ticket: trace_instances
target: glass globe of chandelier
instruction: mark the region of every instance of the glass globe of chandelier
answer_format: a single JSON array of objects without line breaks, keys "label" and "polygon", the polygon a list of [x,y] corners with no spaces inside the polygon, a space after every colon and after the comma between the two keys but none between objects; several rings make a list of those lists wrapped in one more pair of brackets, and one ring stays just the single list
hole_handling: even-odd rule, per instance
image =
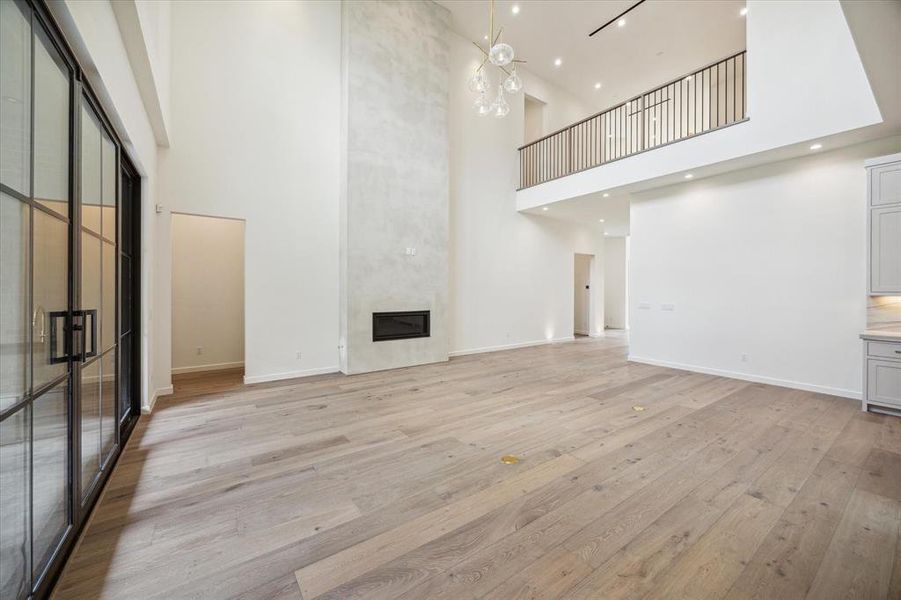
[{"label": "glass globe of chandelier", "polygon": [[[503,28],[494,33],[494,0],[490,0],[489,17],[489,29],[486,38],[490,43],[487,50],[478,43],[473,42],[485,56],[469,81],[469,90],[477,95],[474,106],[478,115],[485,116],[490,114],[497,118],[503,118],[510,112],[510,106],[505,98],[505,94],[515,95],[522,90],[522,81],[516,71],[516,65],[526,61],[516,59],[514,49],[508,44],[500,41]],[[495,67],[498,74],[497,84],[495,88],[488,73],[489,65]]]}]

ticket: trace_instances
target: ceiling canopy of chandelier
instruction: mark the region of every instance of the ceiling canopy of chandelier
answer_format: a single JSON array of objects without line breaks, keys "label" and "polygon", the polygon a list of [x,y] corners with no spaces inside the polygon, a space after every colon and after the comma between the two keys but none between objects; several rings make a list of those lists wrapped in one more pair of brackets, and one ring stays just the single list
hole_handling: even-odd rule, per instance
[{"label": "ceiling canopy of chandelier", "polygon": [[[489,42],[488,50],[484,49],[478,42],[472,42],[483,53],[484,58],[469,81],[469,89],[478,95],[474,105],[478,114],[482,116],[492,114],[497,118],[503,118],[510,112],[510,106],[504,97],[504,93],[515,94],[522,90],[522,81],[516,72],[516,64],[526,62],[522,60],[515,59],[514,49],[509,45],[500,41],[502,27],[498,30],[496,36],[494,29],[494,0],[489,0],[489,29],[486,38]],[[492,88],[491,79],[487,72],[489,63],[498,69],[498,81],[496,95],[493,100],[489,99],[489,94]]]}]

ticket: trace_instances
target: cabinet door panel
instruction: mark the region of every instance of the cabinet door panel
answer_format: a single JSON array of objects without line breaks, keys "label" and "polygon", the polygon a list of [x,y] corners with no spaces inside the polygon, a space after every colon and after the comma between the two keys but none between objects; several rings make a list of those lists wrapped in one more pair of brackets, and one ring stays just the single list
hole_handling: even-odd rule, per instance
[{"label": "cabinet door panel", "polygon": [[876,360],[868,360],[867,375],[867,400],[874,403],[901,408],[901,362]]},{"label": "cabinet door panel", "polygon": [[901,162],[872,168],[870,173],[871,181],[871,205],[877,206],[901,203]]},{"label": "cabinet door panel", "polygon": [[871,210],[871,236],[870,293],[875,294],[901,294],[901,205],[892,207],[876,208]]}]

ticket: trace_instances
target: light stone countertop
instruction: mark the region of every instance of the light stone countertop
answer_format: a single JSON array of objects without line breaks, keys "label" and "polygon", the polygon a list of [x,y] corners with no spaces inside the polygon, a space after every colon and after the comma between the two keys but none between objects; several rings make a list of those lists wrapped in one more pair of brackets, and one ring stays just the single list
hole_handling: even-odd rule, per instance
[{"label": "light stone countertop", "polygon": [[860,338],[864,340],[876,341],[901,342],[901,328],[888,328],[884,329],[867,329],[860,334]]}]

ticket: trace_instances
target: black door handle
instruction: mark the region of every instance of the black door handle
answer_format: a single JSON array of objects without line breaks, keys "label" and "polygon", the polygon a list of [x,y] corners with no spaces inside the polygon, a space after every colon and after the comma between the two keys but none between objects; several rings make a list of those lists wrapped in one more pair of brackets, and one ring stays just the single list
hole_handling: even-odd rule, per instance
[{"label": "black door handle", "polygon": [[49,338],[50,342],[49,359],[49,364],[56,364],[66,362],[70,359],[71,349],[71,336],[67,335],[63,335],[63,346],[61,355],[56,353],[59,348],[58,329],[58,323],[62,318],[63,324],[62,331],[66,332],[66,320],[69,314],[68,311],[48,311],[49,325]]},{"label": "black door handle", "polygon": [[[88,359],[97,355],[97,309],[86,309],[79,312],[83,318],[82,325],[84,331],[81,337],[82,344],[81,361],[83,362]],[[87,350],[86,333],[88,330],[88,319],[90,319],[90,338],[91,340],[90,351]]]}]

